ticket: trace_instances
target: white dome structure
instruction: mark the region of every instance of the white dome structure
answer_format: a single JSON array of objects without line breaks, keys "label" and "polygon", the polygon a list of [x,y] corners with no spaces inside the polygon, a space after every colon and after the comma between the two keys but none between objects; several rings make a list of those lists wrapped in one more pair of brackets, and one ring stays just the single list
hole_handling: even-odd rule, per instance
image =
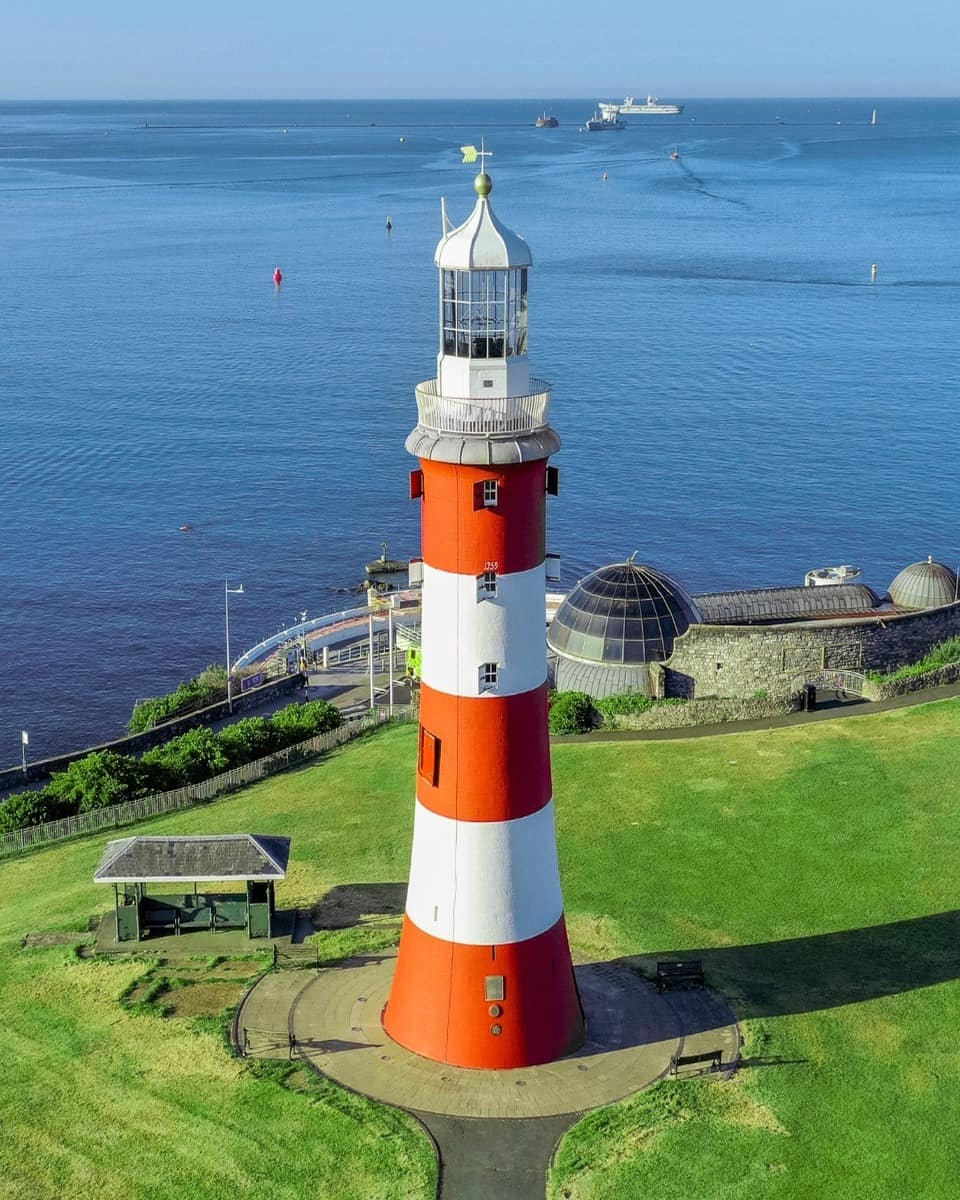
[{"label": "white dome structure", "polygon": [[440,270],[498,270],[532,266],[532,255],[525,240],[498,220],[488,202],[493,180],[485,173],[481,173],[474,183],[479,197],[470,216],[462,225],[445,233],[437,247],[435,261]]}]

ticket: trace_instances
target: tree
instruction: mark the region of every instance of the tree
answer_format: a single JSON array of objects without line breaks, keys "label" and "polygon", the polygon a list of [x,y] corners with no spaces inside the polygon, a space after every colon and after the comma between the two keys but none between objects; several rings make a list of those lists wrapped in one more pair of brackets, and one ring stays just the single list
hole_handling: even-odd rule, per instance
[{"label": "tree", "polygon": [[91,753],[69,765],[64,771],[55,773],[45,790],[52,797],[58,800],[72,812],[82,812],[118,804],[145,794],[148,790],[139,762],[129,756],[106,750]]}]

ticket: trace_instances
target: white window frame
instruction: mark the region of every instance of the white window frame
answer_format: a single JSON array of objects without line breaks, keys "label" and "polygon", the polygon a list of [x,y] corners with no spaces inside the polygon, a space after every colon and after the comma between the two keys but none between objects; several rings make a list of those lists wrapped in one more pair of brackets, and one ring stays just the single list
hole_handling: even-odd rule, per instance
[{"label": "white window frame", "polygon": [[481,692],[492,691],[496,689],[498,681],[499,667],[498,663],[493,663],[488,662],[480,665],[478,672],[479,686]]},{"label": "white window frame", "polygon": [[478,602],[485,600],[496,598],[498,589],[497,580],[497,573],[494,569],[480,573],[477,577],[477,598]]},{"label": "white window frame", "polygon": [[498,506],[499,500],[499,480],[493,479],[485,479],[482,484],[483,494],[483,503],[484,507],[494,507]]}]

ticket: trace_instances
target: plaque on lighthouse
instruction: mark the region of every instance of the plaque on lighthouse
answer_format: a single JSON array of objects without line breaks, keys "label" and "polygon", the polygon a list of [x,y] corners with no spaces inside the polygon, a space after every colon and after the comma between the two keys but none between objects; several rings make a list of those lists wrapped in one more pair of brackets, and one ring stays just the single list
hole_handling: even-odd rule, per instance
[{"label": "plaque on lighthouse", "polygon": [[560,446],[549,419],[550,386],[531,375],[528,353],[528,288],[533,258],[526,242],[494,215],[484,149],[473,211],[463,224],[452,228],[443,209],[443,234],[434,257],[439,273],[439,347],[436,376],[416,388],[418,419],[406,448],[419,459],[423,574],[420,730],[410,879],[396,972],[384,1018],[385,1029],[396,1042],[427,1058],[463,1067],[499,1069],[529,1066],[560,1058],[583,1041],[583,1017],[567,939],[558,866],[547,723],[547,677],[544,629],[546,499],[549,458]]}]

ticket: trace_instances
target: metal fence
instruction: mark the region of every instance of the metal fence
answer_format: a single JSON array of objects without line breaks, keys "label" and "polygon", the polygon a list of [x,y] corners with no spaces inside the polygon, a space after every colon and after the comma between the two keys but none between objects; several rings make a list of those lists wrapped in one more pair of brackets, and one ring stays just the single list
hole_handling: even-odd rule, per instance
[{"label": "metal fence", "polygon": [[75,836],[135,823],[151,817],[209,801],[221,794],[280,772],[325,752],[368,730],[387,723],[411,719],[408,707],[395,706],[393,716],[381,709],[368,716],[348,722],[335,729],[202,782],[171,791],[75,815],[39,825],[26,827],[0,836],[0,857],[16,854],[34,846],[51,843]]}]

